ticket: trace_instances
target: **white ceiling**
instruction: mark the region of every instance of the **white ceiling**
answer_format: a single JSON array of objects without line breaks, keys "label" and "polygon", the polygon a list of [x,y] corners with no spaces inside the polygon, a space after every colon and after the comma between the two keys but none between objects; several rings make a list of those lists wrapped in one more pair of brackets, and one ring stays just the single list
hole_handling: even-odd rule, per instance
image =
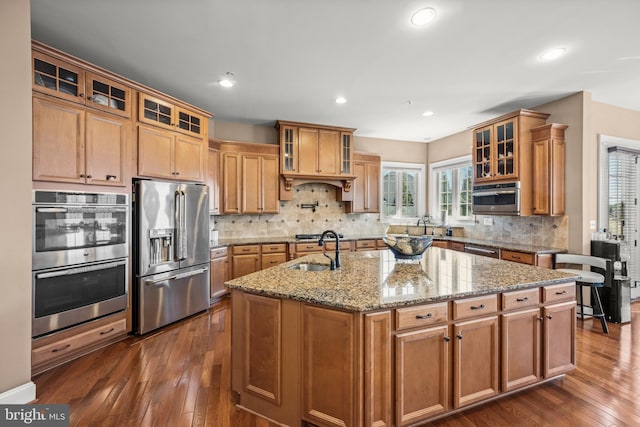
[{"label": "white ceiling", "polygon": [[[634,0],[254,0],[31,0],[33,38],[215,113],[216,119],[271,126],[276,119],[355,127],[359,136],[418,141],[434,140],[519,108],[530,108],[581,90],[591,91],[594,100],[640,111],[640,1]],[[427,5],[438,9],[438,18],[427,28],[415,28],[409,22],[411,13]],[[567,56],[545,64],[537,60],[541,52],[556,46],[567,47]],[[237,86],[227,90],[216,83],[228,70],[236,74]],[[347,98],[347,103],[339,106],[333,101],[339,94]],[[428,109],[435,113],[431,118],[421,116]]]}]

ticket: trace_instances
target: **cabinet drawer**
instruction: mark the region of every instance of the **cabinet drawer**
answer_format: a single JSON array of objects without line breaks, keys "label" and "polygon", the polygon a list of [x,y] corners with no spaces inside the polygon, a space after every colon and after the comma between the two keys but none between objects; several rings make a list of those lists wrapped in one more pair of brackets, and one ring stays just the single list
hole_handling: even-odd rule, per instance
[{"label": "cabinet drawer", "polygon": [[488,295],[490,296],[485,296],[459,300],[453,301],[453,320],[456,320],[496,313],[497,311],[497,295]]},{"label": "cabinet drawer", "polygon": [[376,241],[376,247],[379,249],[386,249],[387,247],[387,246],[384,241],[385,240],[379,239],[377,240]]},{"label": "cabinet drawer", "polygon": [[502,309],[504,311],[529,307],[539,305],[540,293],[539,288],[534,288],[532,289],[521,290],[517,291],[504,293],[502,295]]},{"label": "cabinet drawer", "polygon": [[232,251],[233,255],[256,254],[260,253],[260,246],[258,245],[242,245],[238,246],[233,246],[233,247]]},{"label": "cabinet drawer", "polygon": [[280,243],[276,244],[263,244],[262,247],[262,252],[263,254],[274,253],[286,253],[286,243]]},{"label": "cabinet drawer", "polygon": [[[341,241],[340,244],[340,250],[343,251],[351,251],[351,242],[349,241]],[[325,247],[327,251],[335,251],[336,247],[336,246],[335,242],[325,242]]]},{"label": "cabinet drawer", "polygon": [[262,269],[264,269],[272,267],[285,262],[287,260],[286,253],[278,253],[264,254],[263,252],[262,259]]},{"label": "cabinet drawer", "polygon": [[360,240],[356,241],[356,250],[367,249],[375,249],[376,247],[376,241],[374,240]]},{"label": "cabinet drawer", "polygon": [[465,251],[465,245],[464,243],[456,242],[449,242],[449,249],[450,249],[463,252]]},{"label": "cabinet drawer", "polygon": [[215,259],[225,257],[227,256],[228,251],[226,247],[221,247],[223,248],[218,248],[210,250],[210,259]]},{"label": "cabinet drawer", "polygon": [[576,287],[574,282],[565,284],[555,285],[546,286],[542,288],[542,302],[544,303],[572,300],[575,299]]},{"label": "cabinet drawer", "polygon": [[450,246],[450,242],[444,241],[435,240],[432,242],[432,246],[435,247],[448,249]]},{"label": "cabinet drawer", "polygon": [[531,265],[535,265],[535,255],[533,254],[513,251],[502,249],[501,252],[501,259],[509,261],[517,262]]},{"label": "cabinet drawer", "polygon": [[312,243],[296,243],[295,248],[296,248],[296,252],[317,252],[322,251],[322,247],[317,244],[319,243],[316,242]]},{"label": "cabinet drawer", "polygon": [[448,319],[448,303],[444,303],[430,304],[396,309],[395,317],[396,323],[396,329],[400,330],[446,322]]},{"label": "cabinet drawer", "polygon": [[58,341],[33,350],[32,353],[32,365],[37,365],[54,360],[79,351],[84,347],[88,346],[124,333],[126,328],[126,319],[120,319],[120,320],[92,329],[69,338]]}]

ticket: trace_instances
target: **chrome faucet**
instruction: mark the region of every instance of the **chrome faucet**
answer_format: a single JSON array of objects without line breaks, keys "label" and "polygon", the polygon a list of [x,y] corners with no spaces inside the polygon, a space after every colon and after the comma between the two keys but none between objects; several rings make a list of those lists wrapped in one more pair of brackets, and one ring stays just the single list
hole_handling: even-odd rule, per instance
[{"label": "chrome faucet", "polygon": [[328,238],[334,237],[336,242],[336,250],[334,260],[328,255],[324,251],[323,255],[328,258],[329,258],[330,262],[330,269],[335,270],[341,267],[340,254],[340,241],[338,233],[334,231],[330,230],[325,230],[321,235],[318,242],[319,246],[324,246],[324,240],[327,236]]},{"label": "chrome faucet", "polygon": [[422,222],[424,227],[423,234],[426,235],[427,233],[427,225],[430,221],[430,216],[424,215],[418,219],[416,226],[420,226],[421,221]]}]

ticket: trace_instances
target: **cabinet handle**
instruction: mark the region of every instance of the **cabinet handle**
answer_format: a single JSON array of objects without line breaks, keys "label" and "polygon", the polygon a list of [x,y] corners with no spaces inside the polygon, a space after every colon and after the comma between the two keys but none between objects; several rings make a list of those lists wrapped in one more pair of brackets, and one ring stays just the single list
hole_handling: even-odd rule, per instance
[{"label": "cabinet handle", "polygon": [[80,93],[78,96],[78,97],[83,98],[85,97],[85,94],[84,93]]},{"label": "cabinet handle", "polygon": [[175,172],[174,174],[177,176],[178,175],[180,175],[180,172]]},{"label": "cabinet handle", "polygon": [[540,316],[536,318],[538,319],[536,320],[543,321],[543,317],[541,316]]},{"label": "cabinet handle", "polygon": [[415,315],[416,319],[429,319],[433,317],[432,314],[433,313],[429,313],[425,315]]},{"label": "cabinet handle", "polygon": [[66,344],[64,347],[58,348],[53,349],[51,352],[54,353],[66,350],[67,349],[72,346],[70,345],[72,344]]},{"label": "cabinet handle", "polygon": [[462,339],[462,335],[463,334],[459,333],[455,336],[460,340]]},{"label": "cabinet handle", "polygon": [[568,291],[564,290],[560,292],[555,292],[556,295],[563,295],[568,293],[566,292]]},{"label": "cabinet handle", "polygon": [[512,258],[515,259],[521,259],[521,257],[519,256],[512,255]]},{"label": "cabinet handle", "polygon": [[114,180],[118,177],[115,175],[106,175],[106,179],[109,180]]},{"label": "cabinet handle", "polygon": [[243,248],[242,250],[243,252],[247,252],[250,251],[250,248]]},{"label": "cabinet handle", "polygon": [[528,301],[529,298],[527,297],[523,297],[525,298],[517,298],[516,300],[517,302],[521,302]]},{"label": "cabinet handle", "polygon": [[91,179],[92,177],[92,175],[86,175],[86,178]]},{"label": "cabinet handle", "polygon": [[547,319],[550,319],[551,321],[552,317],[551,315],[547,315],[547,317],[546,315]]},{"label": "cabinet handle", "polygon": [[449,342],[450,341],[450,337],[446,336],[445,335],[444,340],[445,342]]},{"label": "cabinet handle", "polygon": [[100,332],[100,335],[105,335],[110,333],[114,331],[116,329],[113,327],[107,331],[104,331]]},{"label": "cabinet handle", "polygon": [[486,305],[482,304],[479,306],[471,306],[470,308],[471,310],[475,310],[484,309]]},{"label": "cabinet handle", "polygon": [[80,174],[79,176],[82,178],[86,177],[85,176],[85,174]]}]

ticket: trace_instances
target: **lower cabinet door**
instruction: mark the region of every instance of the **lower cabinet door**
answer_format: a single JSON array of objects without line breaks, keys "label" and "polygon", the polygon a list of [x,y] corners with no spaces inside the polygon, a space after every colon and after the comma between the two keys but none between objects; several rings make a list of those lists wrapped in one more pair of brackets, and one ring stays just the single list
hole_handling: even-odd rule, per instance
[{"label": "lower cabinet door", "polygon": [[498,394],[499,386],[498,373],[499,353],[498,316],[492,316],[454,324],[454,359],[453,374],[454,378],[453,401],[454,407],[457,408],[480,401]]},{"label": "lower cabinet door", "polygon": [[541,365],[540,361],[541,351],[541,322],[540,311],[537,307],[532,309],[503,314],[501,318],[502,344],[502,392],[510,391],[539,381],[541,377]]},{"label": "lower cabinet door", "polygon": [[543,377],[548,378],[555,376],[574,370],[576,366],[576,305],[575,301],[572,301],[543,307],[544,327],[543,364]]},{"label": "lower cabinet door", "polygon": [[395,378],[396,400],[396,426],[402,426],[412,424],[432,417],[445,412],[449,409],[450,359],[450,346],[449,329],[447,325],[400,334],[395,337],[396,374]]}]

